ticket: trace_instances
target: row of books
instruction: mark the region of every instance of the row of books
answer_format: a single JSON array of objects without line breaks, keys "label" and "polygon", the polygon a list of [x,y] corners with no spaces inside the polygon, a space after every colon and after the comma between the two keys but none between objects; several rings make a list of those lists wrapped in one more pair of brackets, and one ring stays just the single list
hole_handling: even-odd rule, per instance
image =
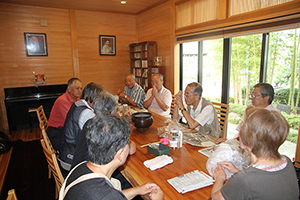
[{"label": "row of books", "polygon": [[141,45],[137,45],[139,46],[134,46],[134,51],[141,51]]},{"label": "row of books", "polygon": [[[141,53],[137,52],[136,51],[133,55],[133,58],[136,59],[140,59],[141,57]],[[147,58],[147,52],[144,52],[144,58]]]},{"label": "row of books", "polygon": [[141,58],[141,53],[134,53],[134,59],[138,59]]},{"label": "row of books", "polygon": [[[137,51],[141,51],[141,45],[137,45],[139,46],[134,46],[134,49],[132,50]],[[145,44],[145,51],[147,51],[147,44]]]},{"label": "row of books", "polygon": [[[135,60],[134,65],[135,68],[141,68],[141,60]],[[142,68],[148,68],[148,65],[147,60],[142,60]]]},{"label": "row of books", "polygon": [[133,68],[133,69],[132,73],[137,77],[142,77],[147,78],[148,76],[148,69],[143,69],[143,70],[140,68]]}]

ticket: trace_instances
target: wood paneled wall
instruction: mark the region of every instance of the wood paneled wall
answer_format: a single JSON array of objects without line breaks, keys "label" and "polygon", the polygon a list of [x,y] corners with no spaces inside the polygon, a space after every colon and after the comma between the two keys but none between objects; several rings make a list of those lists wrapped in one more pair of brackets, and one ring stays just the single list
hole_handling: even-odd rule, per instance
[{"label": "wood paneled wall", "polygon": [[[99,83],[108,91],[115,94],[118,88],[124,88],[124,76],[130,72],[129,55],[129,43],[137,42],[136,15],[116,14],[73,10],[37,7],[16,5],[0,3],[0,92],[0,103],[1,107],[0,124],[0,130],[8,131],[8,127],[4,99],[4,88],[28,86],[34,86],[34,78],[33,71],[37,73],[45,73],[46,81],[47,85],[66,83],[69,78],[78,74],[84,85],[92,81]],[[24,32],[39,33],[47,33],[48,57],[26,57],[24,38]],[[99,56],[99,35],[112,35],[116,36],[116,56]],[[47,27],[40,26],[39,19],[46,19],[48,23]],[[72,27],[70,24],[71,19]]]},{"label": "wood paneled wall", "polygon": [[[3,88],[19,87],[26,86],[34,86],[34,78],[33,71],[36,73],[45,73],[46,81],[47,84],[58,84],[65,83],[73,75],[70,35],[69,12],[68,10],[25,6],[20,6],[0,3],[0,73],[1,78],[0,79],[1,129],[8,129],[5,106],[4,103],[4,92]],[[26,57],[24,38],[24,32],[39,33],[47,33],[48,57]],[[40,26],[39,21],[41,19],[46,19],[48,23],[47,27]]]},{"label": "wood paneled wall", "polygon": [[[92,81],[101,84],[104,88],[106,90],[115,95],[118,88],[123,89],[125,76],[126,74],[130,73],[129,46],[130,43],[137,42],[136,27],[136,16],[132,15],[117,14],[85,11],[76,11],[77,36],[79,60],[80,77],[83,83],[86,84]],[[116,56],[99,56],[99,35],[109,35],[116,36]]]},{"label": "wood paneled wall", "polygon": [[157,52],[158,56],[162,57],[163,65],[166,66],[166,71],[165,86],[174,94],[174,44],[175,44],[174,40],[173,11],[173,1],[170,0],[152,9],[138,15],[137,18],[137,29],[138,41],[142,42],[143,41],[157,41]]}]

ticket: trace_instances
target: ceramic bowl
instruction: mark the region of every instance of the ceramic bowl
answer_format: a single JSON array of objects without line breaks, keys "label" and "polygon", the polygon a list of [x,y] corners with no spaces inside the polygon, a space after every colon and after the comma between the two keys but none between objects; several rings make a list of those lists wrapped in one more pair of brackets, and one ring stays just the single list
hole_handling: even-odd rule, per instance
[{"label": "ceramic bowl", "polygon": [[141,130],[142,131],[144,130],[142,129],[148,128],[152,125],[153,121],[152,113],[144,112],[137,112],[132,115],[132,123],[136,128]]}]

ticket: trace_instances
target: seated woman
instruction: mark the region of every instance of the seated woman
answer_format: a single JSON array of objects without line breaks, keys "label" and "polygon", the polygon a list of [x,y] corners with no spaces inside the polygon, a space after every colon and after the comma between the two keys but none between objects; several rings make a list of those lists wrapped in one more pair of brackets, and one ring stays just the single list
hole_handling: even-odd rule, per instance
[{"label": "seated woman", "polygon": [[[249,153],[251,160],[251,166],[244,170],[239,171],[231,162],[220,162],[215,170],[212,169],[215,180],[215,183],[212,190],[212,199],[228,199],[232,200],[236,199],[240,200],[245,199],[277,200],[288,199],[298,199],[299,192],[296,175],[293,164],[288,157],[279,154],[278,149],[282,143],[286,140],[289,132],[289,127],[287,122],[281,114],[275,111],[270,111],[266,109],[249,106],[245,111],[244,116],[244,124],[240,131],[240,147],[247,151]],[[235,174],[224,184],[226,177],[224,170],[227,170]]]}]

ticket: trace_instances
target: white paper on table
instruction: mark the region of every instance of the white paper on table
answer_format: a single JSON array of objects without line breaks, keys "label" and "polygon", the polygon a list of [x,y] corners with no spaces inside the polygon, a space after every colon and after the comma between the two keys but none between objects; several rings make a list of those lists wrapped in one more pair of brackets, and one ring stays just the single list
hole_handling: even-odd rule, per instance
[{"label": "white paper on table", "polygon": [[201,171],[197,170],[195,170],[177,177],[167,180],[179,193],[184,193],[201,188],[208,186],[213,184],[214,180],[213,178]]},{"label": "white paper on table", "polygon": [[173,161],[172,157],[171,157],[167,155],[163,155],[161,156],[157,156],[156,158],[145,161],[144,160],[144,165],[149,168],[151,169],[149,170],[155,170],[159,168],[161,168],[168,164],[172,163]]}]

